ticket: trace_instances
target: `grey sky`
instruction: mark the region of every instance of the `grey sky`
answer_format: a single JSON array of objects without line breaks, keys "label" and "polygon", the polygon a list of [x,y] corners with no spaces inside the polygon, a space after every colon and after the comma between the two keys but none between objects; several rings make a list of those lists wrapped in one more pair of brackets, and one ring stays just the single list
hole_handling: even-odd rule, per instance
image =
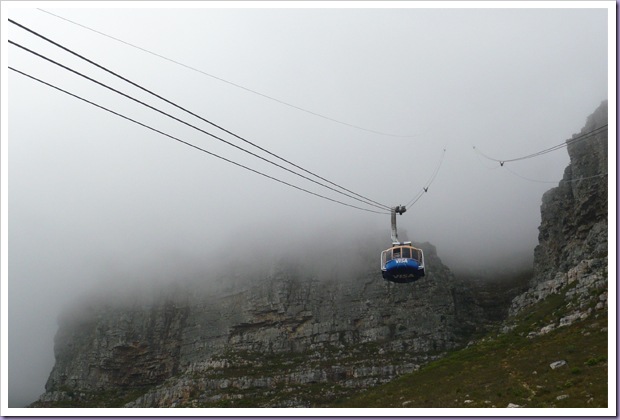
[{"label": "grey sky", "polygon": [[[273,9],[86,8],[87,2],[65,9],[43,4],[44,9],[210,74],[337,120],[377,131],[412,136],[399,138],[362,131],[296,110],[138,50],[30,7],[15,8],[3,2],[3,29],[9,38],[146,100],[212,132],[218,131],[65,54],[6,22],[10,17],[271,151],[356,192],[390,206],[407,203],[424,186],[446,148],[444,163],[430,190],[398,221],[411,240],[432,242],[447,265],[488,267],[510,262],[510,254],[528,255],[536,244],[541,195],[555,184],[523,180],[513,173],[539,181],[559,181],[569,158],[564,150],[502,168],[474,153],[472,146],[501,159],[525,155],[560,143],[581,129],[587,116],[608,96],[609,80],[607,9],[565,8],[560,1],[551,8],[427,9],[347,8]],[[9,403],[28,404],[40,394],[53,362],[52,342],[59,310],[103,280],[105,272],[152,272],[170,256],[207,261],[221,249],[247,236],[267,248],[307,235],[326,241],[341,231],[384,229],[389,244],[389,216],[372,214],[323,200],[232,166],[13,73],[7,73],[8,117],[9,184],[9,308]],[[278,170],[52,66],[7,43],[2,39],[10,65],[219,154],[299,186],[356,205],[360,204]]]}]

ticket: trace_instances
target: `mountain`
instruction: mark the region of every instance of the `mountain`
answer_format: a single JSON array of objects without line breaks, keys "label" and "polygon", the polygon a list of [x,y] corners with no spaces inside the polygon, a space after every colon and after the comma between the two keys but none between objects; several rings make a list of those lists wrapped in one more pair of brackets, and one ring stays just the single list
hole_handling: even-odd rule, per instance
[{"label": "mountain", "polygon": [[[42,406],[114,406],[147,407],[197,406],[243,406],[250,400],[265,406],[306,406],[386,382],[440,356],[446,351],[460,347],[478,330],[484,312],[476,303],[472,292],[443,265],[432,245],[422,243],[429,272],[423,279],[411,285],[392,284],[383,280],[377,265],[382,243],[375,244],[364,242],[353,248],[328,250],[310,257],[285,257],[257,278],[240,275],[238,280],[222,290],[201,287],[195,283],[172,287],[156,296],[115,298],[88,302],[63,314],[55,341],[55,365],[46,384],[46,392],[35,405]],[[320,388],[310,399],[304,399],[304,390],[309,387]]]},{"label": "mountain", "polygon": [[[607,101],[604,101],[588,119],[583,129],[567,141],[567,149],[571,159],[558,186],[546,192],[543,196],[541,208],[541,223],[539,229],[539,243],[534,252],[534,274],[529,291],[513,301],[510,311],[515,314],[546,297],[568,287],[576,289],[575,294],[583,293],[583,288],[597,287],[607,290],[608,244],[608,170]],[[607,294],[603,295],[605,303]]]},{"label": "mountain", "polygon": [[338,407],[464,407],[497,408],[514,407],[542,408],[563,407],[596,408],[609,407],[609,369],[608,288],[607,105],[606,100],[588,119],[582,131],[566,142],[571,160],[559,185],[545,193],[542,200],[539,244],[535,250],[534,273],[529,282],[529,288],[514,298],[508,307],[508,316],[499,326],[482,338],[469,343],[467,348],[452,352],[446,357],[428,364],[418,371],[334,404]]},{"label": "mountain", "polygon": [[565,170],[563,178],[559,185],[544,194],[541,207],[541,224],[539,228],[539,244],[535,250],[535,271],[533,285],[553,278],[558,273],[565,273],[585,260],[606,258],[608,250],[608,196],[607,178],[608,167],[607,104],[605,100],[589,118],[582,130],[567,141],[567,150],[570,157],[570,163]]},{"label": "mountain", "polygon": [[[384,282],[378,268],[378,255],[385,245],[381,239],[365,237],[344,246],[306,247],[304,255],[285,253],[280,259],[257,265],[237,263],[216,274],[198,275],[186,282],[169,283],[166,287],[87,299],[64,312],[60,319],[54,347],[56,362],[46,384],[46,392],[31,406],[38,407],[317,407],[334,405],[421,406],[449,406],[443,397],[452,396],[456,388],[442,388],[436,368],[448,364],[448,371],[459,369],[479,356],[475,369],[452,381],[463,392],[458,382],[473,388],[474,371],[488,372],[482,386],[495,387],[494,379],[521,377],[510,365],[532,349],[542,353],[541,342],[577,330],[581,344],[590,334],[597,342],[587,369],[605,367],[602,351],[607,323],[607,183],[607,131],[603,130],[585,140],[580,136],[606,124],[606,102],[588,120],[585,128],[567,144],[571,161],[559,186],[544,194],[541,210],[542,220],[532,276],[520,275],[494,282],[477,282],[455,276],[441,261],[433,244],[417,244],[425,250],[427,276],[409,286]],[[488,398],[466,403],[465,393],[449,400],[455,407],[470,404],[490,406],[507,402]],[[532,404],[532,392],[521,391],[522,385],[510,385],[522,394],[516,405]],[[386,390],[402,399],[394,401],[371,397]],[[570,354],[581,354],[588,347],[580,345]],[[560,397],[540,383],[550,397]],[[523,362],[529,372],[541,370]],[[599,394],[590,403],[603,404]],[[507,398],[513,394],[492,389]]]}]

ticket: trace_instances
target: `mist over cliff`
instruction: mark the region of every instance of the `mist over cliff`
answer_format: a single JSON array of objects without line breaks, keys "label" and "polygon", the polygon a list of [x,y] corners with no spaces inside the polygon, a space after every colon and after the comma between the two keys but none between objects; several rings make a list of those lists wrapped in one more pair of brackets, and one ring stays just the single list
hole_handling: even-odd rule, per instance
[{"label": "mist over cliff", "polygon": [[[531,290],[517,296],[511,306],[505,299],[519,293],[514,284],[493,283],[495,301],[504,297],[505,308],[491,320],[481,285],[466,276],[460,279],[442,262],[434,246],[428,243],[417,244],[425,250],[428,274],[413,284],[401,285],[383,281],[378,268],[378,256],[387,241],[380,236],[358,231],[319,242],[314,238],[283,239],[277,250],[261,248],[259,243],[243,242],[236,245],[231,257],[223,250],[217,264],[201,271],[179,260],[158,274],[162,281],[135,282],[127,289],[114,282],[75,306],[67,307],[60,319],[54,347],[56,362],[37,406],[59,406],[63,405],[149,407],[241,406],[247,397],[272,407],[310,406],[384,383],[410,372],[485,333],[486,327],[509,313],[517,313],[561,288],[568,281],[583,284],[583,289],[604,287],[597,267],[607,264],[607,186],[607,130],[601,130],[595,137],[575,144],[567,140],[571,162],[560,185],[544,195],[541,208],[540,242],[535,251],[534,275],[530,279]],[[605,101],[589,119],[581,134],[606,126],[607,105]],[[310,385],[315,388],[313,396],[303,396]],[[325,231],[316,234],[325,239]],[[588,316],[579,311],[576,317]]]},{"label": "mist over cliff", "polygon": [[[511,300],[526,286],[566,277],[572,262],[587,257],[603,234],[599,223],[585,241],[559,245],[600,211],[587,204],[586,182],[560,188],[579,198],[571,203],[554,194],[541,219],[540,204],[544,191],[557,184],[570,158],[585,159],[591,152],[559,151],[505,166],[476,154],[475,149],[501,159],[533,152],[562,141],[582,129],[584,118],[608,95],[613,28],[609,3],[580,8],[529,3],[496,7],[428,7],[415,1],[364,7],[352,2],[336,7],[297,8],[275,3],[226,7],[208,2],[146,3],[127,8],[115,3],[78,2],[71,8],[2,2],[2,40],[9,66],[1,90],[9,105],[3,115],[2,158],[3,319],[4,365],[9,407],[24,407],[45,392],[42,403],[50,405],[150,405],[235,404],[259,388],[256,404],[287,405],[325,404],[296,392],[318,384],[317,396],[341,395],[386,381],[459,347],[508,315]],[[385,283],[379,273],[379,253],[389,245],[389,215],[370,212],[375,207],[319,185],[215,139],[204,131],[249,148],[234,133],[304,168],[388,207],[415,202],[399,220],[401,237],[422,244],[429,256],[428,277],[408,288]],[[58,47],[62,45],[193,112],[191,116]],[[101,81],[202,129],[203,133],[103,87]],[[206,150],[207,154],[120,117],[124,115]],[[581,210],[557,224],[546,217],[574,206]],[[99,381],[106,390],[100,400],[89,394]],[[415,197],[431,176],[434,181],[418,202]],[[541,222],[549,226],[535,254]],[[90,81],[67,69],[83,71]],[[419,352],[397,351],[401,345]]]},{"label": "mist over cliff", "polygon": [[[387,381],[397,375],[414,370],[422,363],[464,343],[478,327],[482,314],[471,293],[441,262],[432,244],[422,244],[429,270],[426,277],[412,285],[391,284],[383,280],[378,269],[378,255],[384,244],[362,240],[345,246],[334,242],[318,248],[304,247],[305,252],[284,252],[274,261],[253,264],[251,260],[224,264],[216,282],[203,276],[157,289],[137,291],[116,298],[83,300],[81,306],[65,311],[55,341],[56,364],[47,383],[45,401],[52,402],[75,398],[79,401],[97,392],[151,388],[135,405],[165,406],[174,402],[174,396],[191,388],[195,394],[199,388],[205,402],[224,398],[215,391],[234,378],[222,378],[216,367],[247,364],[252,357],[270,358],[289,357],[303,360],[281,372],[255,378],[256,372],[248,371],[250,384],[239,387],[260,387],[273,382],[301,386],[316,382],[326,385],[348,381],[348,387],[361,388]],[[170,389],[158,387],[172,380],[179,382]],[[205,380],[189,380],[198,376]]]}]

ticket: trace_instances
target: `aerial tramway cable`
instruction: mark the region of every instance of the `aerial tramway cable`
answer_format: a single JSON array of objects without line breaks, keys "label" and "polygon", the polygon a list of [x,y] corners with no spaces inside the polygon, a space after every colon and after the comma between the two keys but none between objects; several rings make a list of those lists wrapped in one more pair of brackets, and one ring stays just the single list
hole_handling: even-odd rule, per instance
[{"label": "aerial tramway cable", "polygon": [[439,162],[433,173],[427,182],[422,188],[404,207],[410,207],[416,203],[420,199],[424,193],[428,192],[428,189],[435,179],[442,165],[445,155],[446,149],[443,149],[443,151]]},{"label": "aerial tramway cable", "polygon": [[[48,38],[10,19],[9,22],[56,46],[89,63],[140,89],[193,116],[257,148],[262,151],[283,161],[301,170],[345,191],[363,199],[355,199],[383,210],[389,210],[389,206],[377,202],[326,179],[269,151],[246,139],[204,118],[132,81],[87,58]],[[298,173],[257,155],[227,141],[211,134],[206,133],[217,139],[261,159],[306,179],[351,198],[355,198],[347,194],[343,193]],[[11,41],[9,42],[25,50],[90,80],[140,103],[150,108],[154,108],[111,88],[83,75],[44,56]],[[203,131],[168,114],[164,113],[167,116],[201,131]]]},{"label": "aerial tramway cable", "polygon": [[548,181],[534,179],[523,176],[511,170],[504,164],[508,162],[513,162],[530,159],[542,155],[555,151],[584,140],[594,137],[608,129],[608,123],[579,136],[569,139],[564,142],[543,150],[527,155],[515,158],[502,160],[491,157],[482,152],[474,146],[473,147],[474,151],[480,156],[492,161],[499,163],[499,165],[489,169],[496,169],[500,167],[506,167],[507,170],[514,175],[522,179],[532,182],[553,184],[563,182],[576,182],[607,176],[607,172],[586,177],[580,177],[568,180]]},{"label": "aerial tramway cable", "polygon": [[363,208],[321,195],[264,173],[209,151],[203,148],[159,130],[148,125],[98,104],[73,93],[14,68],[9,65],[8,69],[38,82],[105,111],[157,133],[195,149],[239,167],[272,180],[312,195],[338,204],[364,211],[380,214],[389,214],[387,213]]},{"label": "aerial tramway cable", "polygon": [[[10,70],[119,117],[214,157],[277,182],[326,200],[363,211],[380,214],[391,214],[392,224],[392,247],[381,253],[381,269],[383,277],[387,280],[402,283],[409,283],[417,280],[425,275],[424,255],[422,249],[413,247],[410,242],[399,243],[396,227],[396,214],[403,214],[408,206],[414,205],[428,189],[435,179],[443,162],[446,150],[444,148],[440,161],[422,190],[405,206],[389,207],[347,189],[277,155],[163,97],[50,39],[10,19],[11,23],[102,70],[143,91],[245,142],[274,157],[340,189],[340,191],[292,170],[241,147],[131,96],[33,50],[9,40],[10,44],[109,90],[185,125],[201,132],[253,156],[332,191],[384,211],[377,211],[349,204],[311,191],[216,154],[196,145],[96,103],[10,66]],[[342,192],[346,191],[354,195]],[[384,212],[390,209],[390,213]]]},{"label": "aerial tramway cable", "polygon": [[208,73],[204,71],[164,56],[107,34],[71,20],[39,8],[40,11],[103,36],[144,52],[185,68],[212,78],[235,87],[289,107],[339,124],[360,130],[384,136],[399,138],[414,138],[415,136],[409,135],[395,134],[378,131],[349,123],[318,113],[276,98],[222,78]]},{"label": "aerial tramway cable", "polygon": [[[345,188],[283,158],[216,124],[159,95],[87,58],[19,23],[9,19],[11,23],[93,65],[138,88],[170,104],[249,144],[289,164],[356,196],[354,197],[305,176],[256,154],[169,114],[133,97],[81,73],[17,43],[9,40],[9,43],[77,75],[164,115],[251,155],[312,182],[348,197],[383,210],[391,210],[391,208]],[[427,183],[422,189],[403,209],[416,203],[427,190],[434,180],[441,166],[445,153],[445,148],[438,165]],[[21,73],[36,80],[41,81],[22,72]],[[388,214],[384,212],[372,211],[376,213]],[[46,82],[41,82],[57,88]],[[70,94],[81,99],[78,95]],[[332,200],[340,203],[338,200]]]},{"label": "aerial tramway cable", "polygon": [[359,198],[341,191],[310,178],[263,157],[245,149],[220,137],[206,131],[148,104],[107,85],[53,60],[45,56],[10,40],[9,43],[18,47],[47,61],[84,78],[129,99],[144,106],[170,118],[227,144],[255,157],[316,184],[340,194],[361,202],[368,205],[385,210],[389,210],[388,206],[377,204]]},{"label": "aerial tramway cable", "polygon": [[[9,19],[12,23],[95,66],[148,93],[255,147],[279,159],[335,186],[356,195],[356,197],[335,189],[247,150],[146,103],[62,64],[15,42],[9,40],[10,44],[79,76],[124,97],[227,144],[264,161],[335,192],[368,205],[391,211],[392,225],[392,247],[381,254],[382,263],[381,268],[383,276],[386,280],[403,283],[412,282],[424,276],[425,271],[423,250],[411,246],[411,242],[393,242],[398,240],[396,228],[396,213],[401,214],[406,211],[406,207],[415,204],[428,189],[436,177],[442,164],[446,150],[444,149],[439,163],[420,193],[405,206],[399,206],[391,208],[347,189],[286,160],[218,125],[213,123],[161,96],[127,79],[49,39]],[[203,148],[157,129],[139,121],[117,112],[9,66],[9,69],[33,80],[122,118],[195,149],[264,177],[326,200],[363,211],[379,214],[390,214],[353,205],[319,194],[264,173],[209,151]]]},{"label": "aerial tramway cable", "polygon": [[608,125],[606,124],[602,126],[576,137],[559,144],[543,150],[527,155],[515,158],[509,159],[499,159],[491,157],[485,154],[473,145],[473,148],[478,154],[487,159],[500,163],[500,166],[504,166],[505,163],[529,159],[558,150],[562,148],[566,147],[571,144],[590,138],[599,134],[607,129]]}]

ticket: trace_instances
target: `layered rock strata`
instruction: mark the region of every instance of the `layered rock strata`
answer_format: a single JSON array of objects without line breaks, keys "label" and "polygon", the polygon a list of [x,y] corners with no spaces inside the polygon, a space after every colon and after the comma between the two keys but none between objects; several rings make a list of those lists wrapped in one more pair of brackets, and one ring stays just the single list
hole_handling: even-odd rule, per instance
[{"label": "layered rock strata", "polygon": [[[312,275],[316,270],[290,258],[262,278],[255,279],[229,292],[202,291],[186,286],[184,292],[160,293],[161,298],[141,299],[124,299],[125,303],[93,303],[69,312],[64,316],[55,340],[56,362],[39,405],[65,404],[69,401],[91,404],[94,395],[114,391],[125,396],[138,389],[142,395],[123,404],[142,407],[200,406],[247,397],[248,392],[264,396],[287,388],[290,397],[271,401],[270,406],[311,405],[309,401],[297,401],[300,394],[289,391],[302,385],[319,384],[340,389],[362,389],[391,380],[448,350],[461,346],[476,329],[482,313],[467,290],[440,261],[432,244],[424,244],[428,275],[414,284],[402,285],[385,282],[375,264],[381,248],[355,259],[348,258],[352,268],[343,268],[341,259],[334,266],[322,267],[320,275]],[[338,391],[325,388],[326,395]]]}]

